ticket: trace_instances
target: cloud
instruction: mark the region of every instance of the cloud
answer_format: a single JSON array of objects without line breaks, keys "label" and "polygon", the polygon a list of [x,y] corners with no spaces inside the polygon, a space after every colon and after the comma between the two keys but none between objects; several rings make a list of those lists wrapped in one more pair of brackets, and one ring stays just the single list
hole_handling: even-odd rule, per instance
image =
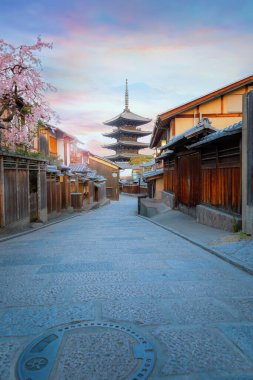
[{"label": "cloud", "polygon": [[153,122],[142,127],[150,130],[157,115],[165,110],[239,79],[252,73],[253,50],[248,47],[252,44],[253,28],[251,17],[253,10],[253,1],[245,0],[240,3],[234,0],[224,0],[208,2],[201,0],[182,0],[178,2],[170,0],[130,0],[126,2],[119,0],[104,1],[100,0],[63,2],[59,0],[15,0],[11,2],[2,0],[0,17],[2,37],[16,45],[23,43],[32,43],[38,34],[55,45],[53,51],[43,51],[41,55],[44,78],[58,88],[57,93],[46,94],[52,106],[60,116],[62,128],[81,137],[93,149],[108,155],[110,152],[99,147],[108,140],[101,135],[109,129],[103,125],[103,121],[110,119],[122,111],[124,106],[124,92],[125,78],[129,79],[130,110],[143,116],[152,118]]}]

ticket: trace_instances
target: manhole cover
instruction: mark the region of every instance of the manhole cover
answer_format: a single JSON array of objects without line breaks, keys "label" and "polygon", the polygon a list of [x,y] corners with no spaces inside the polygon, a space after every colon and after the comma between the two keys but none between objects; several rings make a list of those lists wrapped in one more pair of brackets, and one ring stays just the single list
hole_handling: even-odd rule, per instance
[{"label": "manhole cover", "polygon": [[138,332],[130,326],[106,322],[74,322],[50,330],[45,334],[34,340],[25,350],[20,357],[17,366],[17,374],[19,380],[58,380],[74,378],[76,379],[99,380],[134,380],[147,379],[153,369],[155,361],[155,354],[153,346]]}]

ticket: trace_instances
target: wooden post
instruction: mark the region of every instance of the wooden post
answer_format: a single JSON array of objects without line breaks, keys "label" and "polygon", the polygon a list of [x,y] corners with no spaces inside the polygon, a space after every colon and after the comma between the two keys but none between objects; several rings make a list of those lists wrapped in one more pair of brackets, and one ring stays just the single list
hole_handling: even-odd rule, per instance
[{"label": "wooden post", "polygon": [[30,196],[30,168],[29,170],[30,165],[30,161],[28,159],[26,163],[27,173],[27,183],[28,195],[27,193],[28,201],[28,213],[29,217],[31,217]]},{"label": "wooden post", "polygon": [[17,206],[16,213],[16,220],[19,220],[20,218],[20,207],[19,196],[20,192],[19,179],[18,164],[19,166],[19,159],[16,159],[15,166],[15,172],[16,190],[16,208]]},{"label": "wooden post", "polygon": [[5,208],[4,183],[4,165],[3,156],[0,156],[0,227],[5,227]]},{"label": "wooden post", "polygon": [[253,117],[252,113],[253,109],[253,91],[251,91],[243,95],[243,116],[242,139],[242,227],[244,232],[251,234],[253,234]]},{"label": "wooden post", "polygon": [[40,167],[41,163],[39,162],[36,164],[38,165],[37,178],[37,211],[38,219],[40,222],[41,218],[41,186],[41,174]]}]

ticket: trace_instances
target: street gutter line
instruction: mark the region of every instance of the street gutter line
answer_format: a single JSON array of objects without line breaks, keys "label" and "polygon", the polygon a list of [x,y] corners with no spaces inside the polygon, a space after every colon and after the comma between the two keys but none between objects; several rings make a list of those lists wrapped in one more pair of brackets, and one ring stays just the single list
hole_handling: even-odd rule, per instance
[{"label": "street gutter line", "polygon": [[185,235],[180,233],[169,227],[167,227],[159,223],[154,221],[147,217],[140,215],[137,216],[156,225],[176,235],[193,244],[205,250],[210,253],[215,255],[221,259],[229,263],[246,272],[251,275],[253,275],[253,266],[249,264],[249,266],[246,266],[241,260],[232,258],[226,254],[221,252],[195,240]]},{"label": "street gutter line", "polygon": [[7,236],[6,237],[0,238],[0,243],[4,242],[8,240],[12,239],[29,234],[39,230],[50,226],[56,224],[63,222],[63,221],[71,219],[76,217],[81,216],[81,213],[77,213],[79,214],[68,216],[70,217],[63,218],[63,219],[50,222],[36,228],[31,228],[31,230],[27,230],[22,232]]},{"label": "street gutter line", "polygon": [[106,203],[104,204],[103,204],[99,207],[91,208],[91,209],[79,212],[77,212],[77,214],[58,220],[53,221],[45,224],[41,226],[36,228],[32,228],[31,230],[27,230],[19,233],[0,238],[0,243],[12,239],[28,234],[32,233],[36,231],[47,227],[55,224],[63,222],[63,221],[71,219],[76,217],[81,216],[82,213],[87,213],[91,211],[95,211],[99,208],[107,205],[107,203]]}]

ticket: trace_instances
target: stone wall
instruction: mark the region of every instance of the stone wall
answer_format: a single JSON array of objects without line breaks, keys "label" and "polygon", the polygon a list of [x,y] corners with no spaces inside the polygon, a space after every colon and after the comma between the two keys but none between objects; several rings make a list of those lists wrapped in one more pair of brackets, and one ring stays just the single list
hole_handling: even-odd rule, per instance
[{"label": "stone wall", "polygon": [[161,198],[163,203],[164,203],[169,207],[172,209],[176,208],[175,207],[175,194],[173,193],[168,192],[164,191],[162,191],[161,194]]},{"label": "stone wall", "polygon": [[197,222],[200,223],[204,224],[217,228],[232,232],[236,232],[240,230],[241,226],[241,217],[234,215],[229,214],[217,209],[213,208],[203,205],[197,205],[196,208],[196,212]]}]

